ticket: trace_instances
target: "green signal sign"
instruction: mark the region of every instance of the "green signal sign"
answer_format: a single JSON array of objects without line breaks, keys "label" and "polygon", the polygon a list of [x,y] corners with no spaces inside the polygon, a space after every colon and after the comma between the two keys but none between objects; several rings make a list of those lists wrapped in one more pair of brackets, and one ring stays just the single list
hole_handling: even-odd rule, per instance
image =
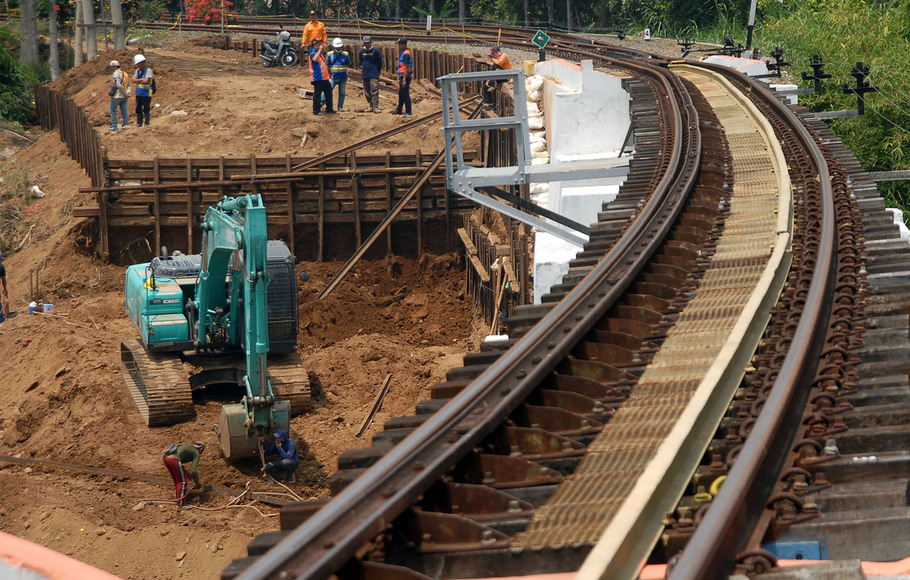
[{"label": "green signal sign", "polygon": [[534,37],[532,39],[532,43],[541,49],[545,48],[546,44],[550,41],[550,37],[541,30],[538,30]]}]

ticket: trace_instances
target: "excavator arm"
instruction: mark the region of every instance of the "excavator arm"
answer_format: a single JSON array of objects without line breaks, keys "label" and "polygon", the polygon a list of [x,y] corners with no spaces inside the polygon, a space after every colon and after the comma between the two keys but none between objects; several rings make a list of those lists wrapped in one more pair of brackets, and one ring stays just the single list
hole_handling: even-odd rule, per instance
[{"label": "excavator arm", "polygon": [[[267,300],[268,292],[266,210],[259,194],[223,199],[216,206],[208,208],[202,226],[203,231],[202,262],[196,289],[196,306],[198,314],[198,325],[195,333],[198,351],[210,346],[220,348],[222,342],[244,347],[246,361],[246,374],[242,380],[247,393],[240,405],[226,405],[222,413],[221,430],[228,429],[228,434],[222,433],[222,446],[228,456],[233,449],[254,450],[260,433],[266,433],[287,423],[288,411],[284,405],[277,405],[267,372],[267,358],[269,342]],[[225,435],[229,436],[228,446],[224,444]]]}]

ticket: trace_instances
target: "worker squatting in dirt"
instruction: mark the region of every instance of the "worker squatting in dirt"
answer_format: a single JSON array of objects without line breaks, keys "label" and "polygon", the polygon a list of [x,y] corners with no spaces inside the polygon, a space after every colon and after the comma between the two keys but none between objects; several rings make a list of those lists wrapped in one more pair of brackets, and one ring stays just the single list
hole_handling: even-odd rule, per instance
[{"label": "worker squatting in dirt", "polygon": [[[286,429],[280,429],[273,434],[274,442],[267,445],[263,445],[263,450],[266,455],[278,455],[278,460],[267,462],[262,470],[277,481],[285,481],[289,483],[295,483],[295,473],[299,466],[299,461],[297,448],[294,442],[289,439]],[[265,439],[260,436],[260,443],[264,443]]]}]

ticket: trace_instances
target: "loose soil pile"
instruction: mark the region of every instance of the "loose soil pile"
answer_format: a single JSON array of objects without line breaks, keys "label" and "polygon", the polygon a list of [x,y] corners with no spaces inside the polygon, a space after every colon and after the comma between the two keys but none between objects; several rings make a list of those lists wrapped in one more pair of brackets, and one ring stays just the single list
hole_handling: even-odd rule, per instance
[{"label": "loose soil pile", "polygon": [[[123,309],[123,267],[101,262],[90,253],[95,227],[71,216],[73,208],[92,203],[92,196],[77,191],[91,183],[54,133],[31,132],[32,144],[0,131],[0,218],[4,243],[18,249],[5,259],[13,317],[0,327],[0,484],[8,490],[0,506],[0,529],[52,548],[124,578],[217,578],[232,559],[245,556],[247,543],[257,534],[277,529],[276,509],[259,503],[225,507],[250,481],[253,491],[285,491],[260,479],[257,464],[228,465],[220,456],[213,427],[228,396],[212,392],[196,398],[196,420],[165,428],[146,428],[125,388],[119,364],[119,341],[137,336]],[[475,346],[482,333],[463,290],[463,272],[456,254],[414,260],[394,257],[377,262],[360,262],[328,299],[314,300],[342,263],[300,263],[311,279],[300,286],[300,356],[314,383],[314,411],[291,421],[302,463],[293,491],[303,499],[324,497],[339,454],[347,448],[365,446],[387,418],[413,413],[416,402]],[[107,133],[109,60],[117,58],[129,72],[133,49],[104,54],[64,76],[55,85],[84,107],[113,158],[266,154],[319,154],[335,150],[404,122],[394,115],[348,112],[332,117],[314,117],[299,90],[310,87],[304,69],[265,69],[251,55],[187,45],[143,51],[160,79],[150,126]],[[206,441],[199,469],[202,481],[216,488],[193,498],[191,511],[140,500],[173,498],[173,487],[161,460],[161,448],[174,441]],[[442,147],[440,127],[431,124],[377,146],[395,151],[436,150]],[[387,374],[392,386],[379,414],[361,438],[355,436]],[[429,114],[440,106],[423,85],[414,84],[414,115]],[[345,108],[353,111],[367,107],[358,85],[351,81]],[[52,314],[26,315],[31,296],[55,306]],[[397,95],[383,91],[380,104],[385,111],[393,109]],[[45,197],[33,197],[31,185],[38,185]],[[37,275],[37,290],[30,291],[30,276]]]}]

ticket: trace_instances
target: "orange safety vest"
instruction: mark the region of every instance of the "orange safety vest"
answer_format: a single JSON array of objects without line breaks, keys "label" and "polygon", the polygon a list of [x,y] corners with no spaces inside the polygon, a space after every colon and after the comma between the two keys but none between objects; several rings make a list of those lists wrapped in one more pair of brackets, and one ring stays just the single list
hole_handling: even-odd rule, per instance
[{"label": "orange safety vest", "polygon": [[406,48],[401,54],[399,58],[398,75],[410,75],[413,71],[413,59],[412,54],[409,48]]},{"label": "orange safety vest", "polygon": [[310,69],[311,84],[320,81],[330,80],[330,72],[325,62],[325,54],[321,53],[315,63],[312,57],[308,57],[309,71]]}]

